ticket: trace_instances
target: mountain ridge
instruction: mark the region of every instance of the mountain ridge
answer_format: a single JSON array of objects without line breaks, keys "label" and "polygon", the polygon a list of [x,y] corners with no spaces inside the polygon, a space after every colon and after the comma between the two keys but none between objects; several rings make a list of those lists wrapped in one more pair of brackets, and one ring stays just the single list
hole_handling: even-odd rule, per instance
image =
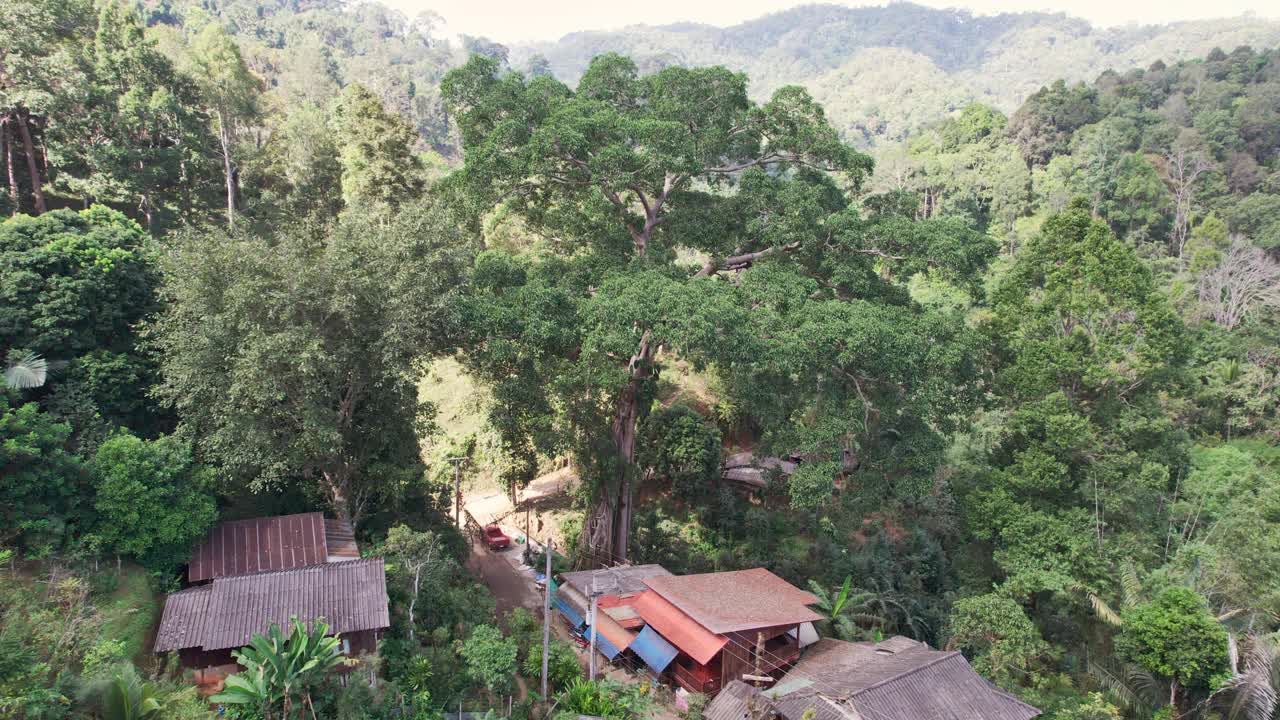
[{"label": "mountain ridge", "polygon": [[[782,85],[799,84],[809,87],[828,109],[833,122],[850,139],[865,145],[900,139],[925,124],[939,120],[976,99],[1009,112],[1034,91],[1061,78],[1071,82],[1092,80],[1107,70],[1122,72],[1161,60],[1168,63],[1205,56],[1216,46],[1228,51],[1242,45],[1266,47],[1280,44],[1280,22],[1249,16],[1103,28],[1064,13],[1033,12],[980,15],[964,9],[937,9],[906,2],[871,8],[812,3],[723,27],[698,23],[638,24],[618,30],[584,30],[566,34],[557,41],[511,45],[511,65],[521,69],[541,55],[557,77],[573,85],[594,55],[615,51],[633,57],[643,72],[668,66],[722,64],[750,75],[752,94],[763,98]],[[864,95],[896,84],[887,103]],[[879,66],[874,73],[868,64],[901,57],[903,65]],[[887,49],[901,52],[864,55],[867,51]]]}]

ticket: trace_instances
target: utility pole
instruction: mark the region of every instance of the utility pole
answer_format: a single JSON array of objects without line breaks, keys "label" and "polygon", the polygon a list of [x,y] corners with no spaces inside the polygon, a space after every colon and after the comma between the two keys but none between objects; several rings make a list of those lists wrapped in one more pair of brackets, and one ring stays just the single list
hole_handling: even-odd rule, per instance
[{"label": "utility pole", "polygon": [[550,595],[552,582],[551,573],[552,542],[549,538],[544,545],[546,560],[545,566],[544,601],[543,642],[541,684],[541,694],[544,701],[548,696],[548,672],[549,650],[550,620],[550,608],[551,604]]},{"label": "utility pole", "polygon": [[462,522],[460,506],[461,502],[460,477],[460,466],[466,461],[466,457],[455,457],[447,458],[447,461],[454,464],[455,470],[455,519],[457,527],[461,528],[463,524]]},{"label": "utility pole", "polygon": [[591,632],[590,639],[589,666],[589,680],[594,682],[596,675],[597,631],[597,600],[599,596],[596,586],[595,578],[593,573],[590,601],[590,619],[589,623]]}]

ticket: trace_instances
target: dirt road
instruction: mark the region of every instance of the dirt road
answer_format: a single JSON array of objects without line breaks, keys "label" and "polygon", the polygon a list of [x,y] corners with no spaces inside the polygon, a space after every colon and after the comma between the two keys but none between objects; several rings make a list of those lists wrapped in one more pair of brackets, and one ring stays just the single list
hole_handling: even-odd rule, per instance
[{"label": "dirt road", "polygon": [[490,551],[477,537],[471,539],[471,553],[466,564],[469,571],[488,586],[495,600],[497,615],[500,620],[515,607],[525,607],[540,618],[543,601],[541,592],[534,586],[534,572],[520,562],[525,545],[514,545],[505,551]]}]

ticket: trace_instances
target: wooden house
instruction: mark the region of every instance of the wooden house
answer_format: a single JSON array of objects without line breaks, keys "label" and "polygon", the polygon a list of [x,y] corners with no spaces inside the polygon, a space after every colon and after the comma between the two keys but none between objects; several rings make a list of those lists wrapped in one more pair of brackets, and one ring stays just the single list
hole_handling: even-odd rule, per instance
[{"label": "wooden house", "polygon": [[293,616],[306,623],[322,619],[341,640],[342,652],[352,656],[374,651],[383,630],[390,626],[384,562],[378,558],[361,559],[350,528],[315,513],[225,522],[213,528],[193,552],[188,568],[189,587],[167,597],[154,646],[154,652],[177,652],[183,667],[206,668],[233,664],[232,651],[246,645],[255,634],[266,633],[274,623],[285,630]]},{"label": "wooden house", "polygon": [[798,589],[767,570],[759,569],[681,576],[658,576],[645,579],[646,591],[635,598],[633,606],[645,625],[630,646],[656,673],[668,673],[677,684],[692,692],[715,694],[728,683],[746,676],[777,675],[799,659],[801,646],[813,625],[823,617],[809,607],[818,600],[810,593]]}]

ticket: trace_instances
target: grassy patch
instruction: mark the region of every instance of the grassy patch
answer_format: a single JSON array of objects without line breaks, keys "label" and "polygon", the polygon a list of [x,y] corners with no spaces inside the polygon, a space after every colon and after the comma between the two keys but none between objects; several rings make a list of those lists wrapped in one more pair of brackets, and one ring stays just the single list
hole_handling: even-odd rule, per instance
[{"label": "grassy patch", "polygon": [[[437,409],[435,420],[439,432],[420,439],[423,460],[435,472],[451,473],[445,461],[451,450],[463,446],[469,435],[481,440],[487,421],[485,409],[489,399],[487,391],[468,376],[460,363],[451,358],[443,358],[433,363],[418,385],[419,399],[432,404]],[[467,488],[477,490],[488,490],[496,487],[490,463],[477,457],[472,465],[464,469],[464,483]]]},{"label": "grassy patch", "polygon": [[141,567],[126,565],[121,570],[118,587],[108,595],[96,602],[103,617],[102,637],[124,641],[128,657],[137,659],[148,651],[147,641],[157,618],[160,600],[152,589],[149,575]]},{"label": "grassy patch", "polygon": [[[484,408],[486,394],[465,372],[460,363],[450,357],[433,362],[429,371],[419,383],[419,399],[432,403],[437,409],[436,420],[443,435],[447,438],[455,440],[480,431],[485,423]],[[427,450],[445,444],[441,438],[428,444]]]},{"label": "grassy patch", "polygon": [[713,376],[709,370],[701,371],[695,370],[690,363],[670,353],[664,353],[659,359],[663,366],[662,372],[659,377],[657,397],[659,403],[666,406],[682,403],[688,405],[705,416],[711,417],[719,401],[713,389]]}]

